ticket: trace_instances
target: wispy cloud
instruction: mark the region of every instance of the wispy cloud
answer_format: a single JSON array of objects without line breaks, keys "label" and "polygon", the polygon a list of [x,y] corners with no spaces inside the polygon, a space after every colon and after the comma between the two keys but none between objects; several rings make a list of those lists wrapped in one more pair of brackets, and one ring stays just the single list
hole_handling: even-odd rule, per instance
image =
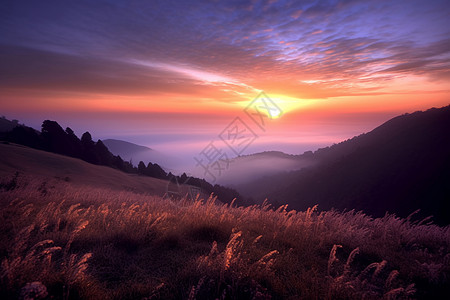
[{"label": "wispy cloud", "polygon": [[77,1],[69,4],[58,1],[33,2],[5,1],[0,16],[1,86],[10,88],[61,89],[93,92],[143,94],[181,94],[221,101],[234,101],[261,90],[299,98],[325,98],[349,95],[383,93],[398,78],[413,75],[436,81],[448,82],[450,69],[449,8],[446,1],[283,1],[267,1]]}]

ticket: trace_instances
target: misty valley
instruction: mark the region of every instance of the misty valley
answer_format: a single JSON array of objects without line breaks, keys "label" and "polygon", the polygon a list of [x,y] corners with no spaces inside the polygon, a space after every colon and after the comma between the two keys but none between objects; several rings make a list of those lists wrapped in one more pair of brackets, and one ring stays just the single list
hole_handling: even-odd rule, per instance
[{"label": "misty valley", "polygon": [[320,0],[310,1],[288,0],[95,0],[59,1],[2,0],[0,7],[0,300],[450,300],[450,2],[446,0]]}]

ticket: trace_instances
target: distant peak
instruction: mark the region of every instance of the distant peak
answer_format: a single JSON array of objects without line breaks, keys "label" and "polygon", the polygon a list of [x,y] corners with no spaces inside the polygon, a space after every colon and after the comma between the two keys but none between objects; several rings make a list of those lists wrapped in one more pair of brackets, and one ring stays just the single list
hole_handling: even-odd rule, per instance
[{"label": "distant peak", "polygon": [[146,146],[144,146],[132,143],[127,141],[115,139],[106,139],[101,141],[103,141],[103,143],[112,145],[123,146],[133,147],[138,148],[142,148],[142,150],[153,150],[153,149]]}]

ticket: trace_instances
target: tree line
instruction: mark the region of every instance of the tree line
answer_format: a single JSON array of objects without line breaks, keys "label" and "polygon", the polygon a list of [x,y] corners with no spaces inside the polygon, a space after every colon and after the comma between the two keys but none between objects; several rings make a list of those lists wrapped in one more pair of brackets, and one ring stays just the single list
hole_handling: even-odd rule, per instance
[{"label": "tree line", "polygon": [[[212,185],[205,180],[199,178],[189,177],[184,173],[180,176],[176,176],[171,173],[167,174],[163,168],[156,163],[149,162],[147,165],[141,160],[136,168],[131,161],[125,161],[118,155],[113,155],[100,139],[93,141],[90,133],[86,132],[82,134],[81,139],[76,135],[72,129],[68,127],[64,130],[56,121],[46,120],[42,123],[40,132],[30,127],[24,125],[20,125],[16,122],[16,126],[11,130],[0,134],[0,138],[6,141],[23,145],[33,148],[81,159],[91,164],[107,166],[120,170],[127,173],[132,173],[167,180],[174,180],[181,184],[187,184],[201,188],[203,192],[216,195],[221,201],[229,203],[235,198],[242,199],[237,191],[218,185]],[[237,204],[243,204],[238,201]]]},{"label": "tree line", "polygon": [[210,194],[214,194],[221,201],[225,203],[231,203],[235,199],[236,199],[234,203],[239,206],[245,206],[249,205],[254,204],[252,199],[247,199],[241,196],[236,190],[216,184],[213,185],[204,179],[193,177],[187,176],[186,172],[180,176],[176,176],[169,172],[168,177],[169,183],[175,186],[186,184],[200,188],[204,193]]},{"label": "tree line", "polygon": [[94,142],[90,133],[86,131],[81,137],[81,139],[77,137],[72,129],[68,127],[64,130],[56,121],[46,120],[42,124],[40,132],[30,127],[22,125],[14,127],[11,131],[4,133],[3,139],[7,141],[50,152],[81,159],[92,164],[112,167],[128,173],[137,173],[137,169],[133,166],[131,162],[125,161],[118,155],[116,156],[112,154],[100,139]]}]

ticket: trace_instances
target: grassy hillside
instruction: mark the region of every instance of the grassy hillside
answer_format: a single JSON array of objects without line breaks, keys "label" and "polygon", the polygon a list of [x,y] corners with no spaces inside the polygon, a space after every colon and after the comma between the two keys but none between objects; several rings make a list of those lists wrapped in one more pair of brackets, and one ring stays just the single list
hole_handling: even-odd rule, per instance
[{"label": "grassy hillside", "polygon": [[[175,202],[159,197],[76,184],[81,178],[75,177],[69,182],[55,178],[28,177],[24,175],[17,178],[3,177],[0,192],[0,299],[15,299],[35,293],[50,299],[365,299],[444,299],[450,292],[450,227],[444,228],[389,215],[379,219],[373,219],[356,212],[339,213],[331,211],[318,213],[314,208],[303,212],[287,212],[284,206],[275,211],[266,205],[243,208],[216,204],[213,199]],[[69,160],[66,165],[59,162],[58,169],[88,167]],[[57,156],[42,155],[48,164],[54,162]],[[16,146],[6,146],[11,150],[25,154],[26,150],[18,150]],[[8,163],[2,160],[2,168]]]},{"label": "grassy hillside", "polygon": [[386,211],[405,217],[417,209],[421,209],[420,216],[425,217],[433,215],[433,220],[442,225],[450,224],[450,140],[447,135],[450,127],[450,106],[404,115],[392,119],[370,132],[333,146],[318,151],[311,156],[319,162],[314,166],[286,174],[263,178],[247,185],[246,190],[241,187],[237,189],[244,195],[252,193],[254,198],[261,201],[265,198],[281,204],[288,203],[292,208],[303,210],[318,203],[320,209],[352,209],[361,210],[375,217],[382,217]]},{"label": "grassy hillside", "polygon": [[0,143],[0,176],[2,177],[10,175],[17,171],[21,173],[40,178],[44,180],[48,178],[57,179],[70,182],[75,185],[100,187],[115,190],[126,190],[163,196],[167,189],[167,181],[149,177],[127,174],[109,167],[94,165],[78,159],[26,147],[21,145]]}]

